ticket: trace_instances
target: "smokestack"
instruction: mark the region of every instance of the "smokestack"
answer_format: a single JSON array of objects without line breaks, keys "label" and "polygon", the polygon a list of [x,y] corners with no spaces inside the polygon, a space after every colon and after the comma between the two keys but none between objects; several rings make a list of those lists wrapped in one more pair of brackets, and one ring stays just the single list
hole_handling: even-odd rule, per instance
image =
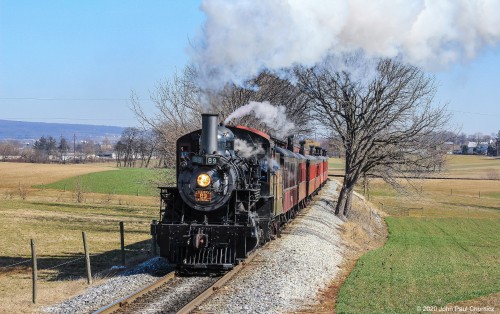
[{"label": "smokestack", "polygon": [[217,132],[218,118],[218,114],[204,113],[202,116],[202,124],[201,141],[200,145],[201,149],[200,154],[212,154],[217,151]]},{"label": "smokestack", "polygon": [[293,152],[293,134],[292,136],[288,136],[287,139],[287,148],[289,151]]},{"label": "smokestack", "polygon": [[305,155],[305,141],[303,140],[299,142],[300,146],[300,148],[299,153],[303,155]]}]

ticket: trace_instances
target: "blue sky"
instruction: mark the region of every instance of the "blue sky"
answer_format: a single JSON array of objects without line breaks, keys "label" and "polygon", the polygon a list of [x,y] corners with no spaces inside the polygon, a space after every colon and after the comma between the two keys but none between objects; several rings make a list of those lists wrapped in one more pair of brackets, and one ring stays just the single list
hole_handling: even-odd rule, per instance
[{"label": "blue sky", "polygon": [[[206,18],[201,10],[199,1],[130,1],[124,0],[88,1],[30,1],[0,0],[0,119],[49,122],[97,124],[124,126],[135,126],[137,122],[129,107],[129,99],[132,90],[143,99],[143,106],[148,113],[154,114],[153,105],[147,99],[150,92],[158,81],[169,78],[176,69],[182,70],[188,61],[186,49],[200,31]],[[500,79],[498,73],[500,69],[500,50],[498,46],[481,51],[475,59],[455,64],[435,73],[439,88],[436,100],[447,104],[454,116],[453,124],[468,134],[479,132],[486,134],[496,133],[500,128]]]},{"label": "blue sky", "polygon": [[[158,81],[169,77],[177,69],[182,69],[187,62],[186,48],[190,40],[198,31],[204,19],[197,1],[43,1],[18,1],[0,0],[0,119],[70,123],[81,123],[129,126],[138,123],[129,108],[129,99],[132,89],[145,100]],[[145,108],[152,108],[152,103],[144,102]]]}]

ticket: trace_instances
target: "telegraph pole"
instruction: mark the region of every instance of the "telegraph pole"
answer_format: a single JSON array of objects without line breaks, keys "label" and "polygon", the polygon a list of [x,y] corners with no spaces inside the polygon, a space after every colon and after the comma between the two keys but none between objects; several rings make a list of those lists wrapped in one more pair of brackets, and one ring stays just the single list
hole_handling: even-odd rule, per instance
[{"label": "telegraph pole", "polygon": [[73,158],[75,164],[76,162],[76,134],[74,134],[73,143]]}]

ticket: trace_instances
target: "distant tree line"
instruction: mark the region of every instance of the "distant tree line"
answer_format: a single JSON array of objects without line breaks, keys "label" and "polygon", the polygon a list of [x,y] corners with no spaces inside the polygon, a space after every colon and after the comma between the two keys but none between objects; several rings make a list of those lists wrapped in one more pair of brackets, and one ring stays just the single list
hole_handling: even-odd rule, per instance
[{"label": "distant tree line", "polygon": [[31,145],[13,140],[0,141],[0,161],[13,161],[38,163],[61,162],[87,162],[108,160],[115,159],[117,166],[128,167],[156,167],[159,165],[163,167],[169,167],[174,165],[168,163],[169,157],[175,155],[172,151],[162,149],[166,146],[160,145],[161,141],[159,134],[151,130],[147,130],[135,128],[125,128],[122,133],[120,138],[116,143],[112,143],[106,138],[101,144],[89,139],[76,141],[77,140],[70,141],[63,137],[57,139],[51,136],[42,136]]},{"label": "distant tree line", "polygon": [[126,128],[122,133],[120,140],[115,144],[114,149],[116,157],[117,166],[130,167],[149,167],[152,159],[160,159],[158,163],[162,163],[162,155],[158,149],[159,147],[157,134],[150,130],[141,130],[137,128]]},{"label": "distant tree line", "polygon": [[[74,141],[70,142],[65,137],[60,137],[59,140],[51,136],[42,136],[31,145],[17,141],[6,141],[0,142],[0,160],[5,161],[15,161],[39,163],[56,162],[76,162],[93,161],[98,154],[102,152],[101,145],[91,140],[82,140],[78,142]],[[109,140],[103,141],[109,144]],[[110,151],[112,148],[110,144]]]},{"label": "distant tree line", "polygon": [[[163,135],[153,130],[147,130],[136,128],[125,128],[118,142],[112,144],[107,138],[101,143],[96,143],[91,140],[85,140],[74,143],[63,137],[57,139],[51,136],[42,136],[31,146],[27,146],[18,141],[12,140],[0,141],[0,161],[45,162],[59,162],[65,160],[69,162],[74,162],[73,149],[78,162],[87,162],[95,160],[94,156],[112,158],[116,161],[117,166],[128,167],[175,167],[175,156],[173,143],[166,143]],[[478,133],[467,135],[465,133],[443,132],[439,135],[443,142],[451,143],[456,151],[464,154],[468,153],[467,143],[472,142],[476,143],[493,142],[488,145],[487,156],[497,156],[497,146],[500,146],[500,130],[497,135],[485,135]],[[331,156],[338,157],[345,157],[345,152],[340,137],[333,135],[325,135],[320,140],[320,145],[329,151]],[[441,153],[446,153],[443,146]]]}]

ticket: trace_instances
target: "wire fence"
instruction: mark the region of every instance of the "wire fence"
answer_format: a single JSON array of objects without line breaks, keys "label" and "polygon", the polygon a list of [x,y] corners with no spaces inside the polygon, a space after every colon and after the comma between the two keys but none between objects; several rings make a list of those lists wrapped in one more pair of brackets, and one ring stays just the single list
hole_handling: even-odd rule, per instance
[{"label": "wire fence", "polygon": [[32,261],[30,260],[27,260],[23,261],[12,264],[4,266],[1,266],[0,269],[4,269],[17,266],[23,264],[29,263]]},{"label": "wire fence", "polygon": [[[479,190],[473,191],[469,190],[467,191],[456,189],[450,188],[450,191],[449,196],[464,197],[469,197],[483,199],[500,199],[500,190],[496,192],[487,192]],[[442,193],[445,194],[447,193]]]},{"label": "wire fence", "polygon": [[71,260],[54,266],[42,269],[38,269],[38,271],[49,270],[55,269],[65,265],[71,264],[77,261],[82,260],[86,257],[83,256],[82,257]]},{"label": "wire fence", "polygon": [[[50,280],[54,274],[52,271],[59,269],[55,274],[57,277],[63,273],[67,273],[66,277],[74,278],[75,276],[81,277],[86,276],[88,285],[92,283],[92,265],[91,260],[94,259],[94,265],[98,259],[105,260],[108,264],[111,260],[114,265],[108,265],[110,269],[116,269],[116,261],[120,260],[122,266],[117,269],[126,269],[127,257],[133,260],[140,255],[144,257],[156,256],[157,253],[156,240],[155,236],[153,236],[150,243],[151,249],[147,253],[142,249],[133,249],[125,247],[125,227],[123,222],[120,222],[120,254],[107,252],[106,253],[92,254],[89,251],[86,238],[86,233],[82,231],[83,247],[83,253],[74,253],[77,257],[54,264],[49,258],[37,256],[37,247],[34,239],[30,239],[31,253],[31,257],[21,261],[2,266],[0,266],[0,272],[5,273],[20,266],[27,268],[31,268],[32,274],[32,302],[37,304],[37,299],[38,281],[42,280],[38,276],[43,273],[46,280]],[[97,261],[98,266],[102,266],[102,262]],[[68,268],[69,265],[76,265],[72,268]],[[132,256],[133,253],[139,253],[135,256]],[[39,267],[41,264],[46,264],[42,267]],[[137,245],[133,243],[131,246]],[[116,258],[119,254],[120,258]],[[115,258],[110,258],[111,255]]]},{"label": "wire fence", "polygon": [[423,217],[424,215],[424,207],[416,207],[392,206],[388,206],[388,205],[381,202],[379,202],[379,206],[381,210],[391,215],[398,216],[418,216]]}]

